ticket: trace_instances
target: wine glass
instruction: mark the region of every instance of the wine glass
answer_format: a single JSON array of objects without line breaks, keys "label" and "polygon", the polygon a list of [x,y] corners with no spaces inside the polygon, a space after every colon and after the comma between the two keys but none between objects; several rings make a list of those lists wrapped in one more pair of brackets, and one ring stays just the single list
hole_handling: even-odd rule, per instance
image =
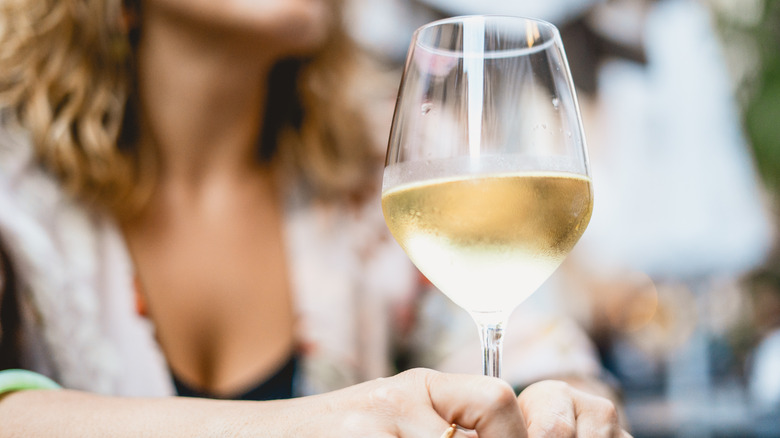
[{"label": "wine glass", "polygon": [[581,236],[590,220],[593,198],[585,140],[575,92],[559,32],[552,24],[534,19],[500,16],[464,16],[433,22],[416,30],[408,53],[393,120],[383,177],[382,206],[388,228],[419,270],[450,299],[470,313],[481,331],[484,374],[500,377],[502,336],[509,314],[554,272]]}]

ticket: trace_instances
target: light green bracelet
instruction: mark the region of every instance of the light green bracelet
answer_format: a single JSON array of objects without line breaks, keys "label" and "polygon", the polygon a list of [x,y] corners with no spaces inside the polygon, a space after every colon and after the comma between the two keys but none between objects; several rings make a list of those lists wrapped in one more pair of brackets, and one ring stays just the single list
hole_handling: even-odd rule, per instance
[{"label": "light green bracelet", "polygon": [[21,390],[42,389],[61,389],[61,386],[47,377],[31,371],[18,369],[0,370],[0,395],[9,392]]}]

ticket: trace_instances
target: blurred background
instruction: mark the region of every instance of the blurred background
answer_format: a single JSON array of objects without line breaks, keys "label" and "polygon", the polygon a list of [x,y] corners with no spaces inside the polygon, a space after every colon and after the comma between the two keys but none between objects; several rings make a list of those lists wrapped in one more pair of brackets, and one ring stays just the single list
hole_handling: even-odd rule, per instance
[{"label": "blurred background", "polygon": [[780,0],[396,0],[350,0],[348,12],[355,38],[383,64],[391,80],[398,81],[412,32],[421,24],[448,16],[480,13],[531,16],[545,19],[559,26],[577,88],[589,147],[596,201],[591,225],[575,251],[537,295],[578,320],[595,340],[605,368],[620,387],[634,437],[780,437],[780,247],[777,232],[780,216]]}]

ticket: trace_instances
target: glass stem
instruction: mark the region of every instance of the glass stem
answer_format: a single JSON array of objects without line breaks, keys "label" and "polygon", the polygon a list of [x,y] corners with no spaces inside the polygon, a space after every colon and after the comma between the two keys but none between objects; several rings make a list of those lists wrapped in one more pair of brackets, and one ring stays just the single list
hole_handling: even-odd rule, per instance
[{"label": "glass stem", "polygon": [[477,322],[480,331],[483,353],[482,361],[483,367],[483,375],[501,378],[501,363],[503,342],[503,323],[483,323]]}]

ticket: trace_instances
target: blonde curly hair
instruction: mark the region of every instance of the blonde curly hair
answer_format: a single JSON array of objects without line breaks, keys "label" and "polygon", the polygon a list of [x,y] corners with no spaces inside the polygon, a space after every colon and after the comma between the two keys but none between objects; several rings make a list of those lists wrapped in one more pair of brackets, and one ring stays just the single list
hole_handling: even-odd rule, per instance
[{"label": "blonde curly hair", "polygon": [[[0,4],[0,103],[30,133],[39,161],[59,179],[64,187],[78,198],[121,216],[131,215],[142,207],[154,184],[154,159],[142,156],[133,143],[135,135],[133,36],[123,25],[127,8],[140,7],[129,0],[3,0]],[[282,154],[316,196],[330,198],[360,194],[376,172],[377,150],[368,146],[371,142],[359,103],[349,85],[362,66],[353,44],[338,22],[325,46],[311,59],[297,64],[293,70],[295,79],[290,87],[282,87],[283,94],[268,99],[271,129],[264,125],[264,159]],[[273,105],[292,100],[298,105],[282,113]]]}]

